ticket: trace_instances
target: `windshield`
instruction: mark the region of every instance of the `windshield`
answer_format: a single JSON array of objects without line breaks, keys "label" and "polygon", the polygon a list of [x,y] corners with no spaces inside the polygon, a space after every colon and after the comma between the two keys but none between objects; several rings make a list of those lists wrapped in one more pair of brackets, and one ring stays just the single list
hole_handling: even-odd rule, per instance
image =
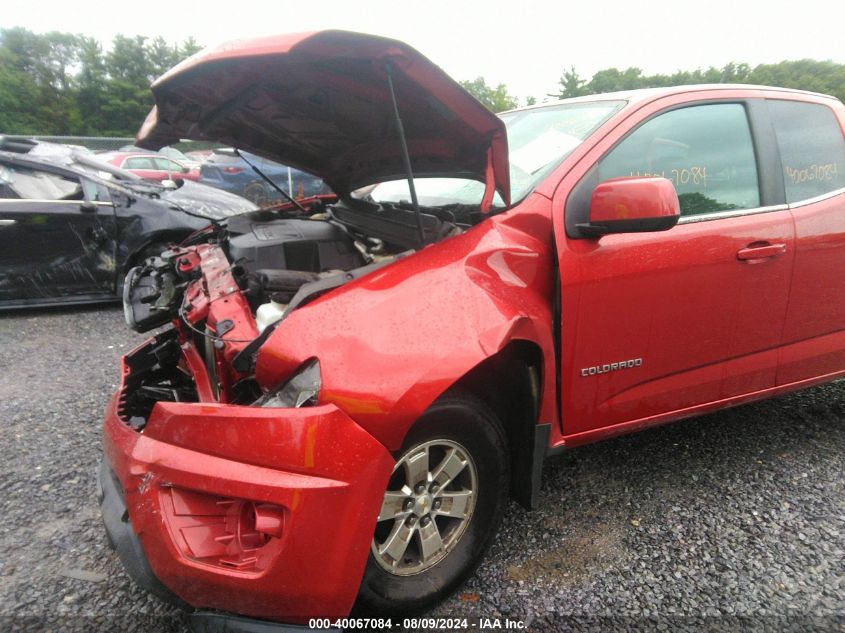
[{"label": "windshield", "polygon": [[[521,200],[553,169],[597,128],[624,105],[624,101],[596,101],[554,105],[512,112],[500,115],[507,128],[510,166],[511,198],[514,202]],[[415,180],[418,197],[422,205],[436,206],[454,203],[478,205],[483,195],[485,185],[478,181],[455,178],[421,178]],[[411,198],[405,179],[380,184],[369,193],[377,201],[399,202]],[[497,193],[493,202],[494,206],[504,207],[502,199]]]}]

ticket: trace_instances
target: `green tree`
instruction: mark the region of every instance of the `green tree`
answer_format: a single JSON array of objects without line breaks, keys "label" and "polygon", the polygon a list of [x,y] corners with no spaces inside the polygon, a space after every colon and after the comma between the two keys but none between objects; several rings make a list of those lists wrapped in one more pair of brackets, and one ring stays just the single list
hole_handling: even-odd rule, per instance
[{"label": "green tree", "polygon": [[114,37],[111,50],[105,56],[106,67],[110,77],[115,80],[119,80],[138,85],[151,80],[155,74],[146,44],[147,37],[137,36],[130,38],[119,34]]},{"label": "green tree", "polygon": [[173,46],[159,36],[147,44],[147,55],[149,59],[151,74],[153,80],[163,74],[179,62],[182,58],[180,51],[178,46]]},{"label": "green tree", "polygon": [[[0,29],[0,133],[39,134],[131,135],[137,130],[152,105],[149,84],[177,62],[201,50],[196,41],[189,37],[180,44],[170,44],[161,38],[116,36],[107,51],[95,38],[59,32],[37,34],[22,28]],[[579,76],[573,66],[562,73],[556,97],[568,97],[639,88],[706,83],[750,83],[808,90],[829,94],[845,101],[845,64],[807,59],[751,66],[747,64],[731,62],[719,68],[713,66],[664,74],[645,75],[636,67],[624,69],[610,68],[599,70],[588,80]],[[508,93],[506,85],[489,86],[482,77],[460,84],[491,110],[498,112],[516,107],[518,100]],[[536,98],[528,97],[526,105],[536,104]]]},{"label": "green tree", "polygon": [[58,32],[37,34],[22,28],[0,29],[0,133],[39,134],[129,135],[135,132],[152,105],[149,83],[187,56],[200,49],[193,37],[180,44],[169,44],[160,37],[155,38],[116,36],[107,52],[95,38]]},{"label": "green tree", "polygon": [[38,89],[31,76],[21,70],[14,56],[8,49],[0,48],[0,132],[14,132],[24,134],[34,134],[39,132],[40,123],[37,110],[32,107],[39,99]]},{"label": "green tree", "polygon": [[135,133],[152,105],[150,82],[186,57],[201,49],[192,37],[179,44],[168,44],[163,38],[129,37],[117,34],[107,52],[95,38],[65,33],[37,34],[22,28],[0,29],[0,133],[21,134],[51,134],[115,135],[124,136]]},{"label": "green tree", "polygon": [[628,90],[643,87],[648,87],[648,82],[644,80],[641,69],[632,67],[622,71],[612,68],[598,71],[587,84],[588,94],[611,92],[622,90]]},{"label": "green tree", "polygon": [[783,87],[809,90],[833,95],[845,101],[845,64],[838,64],[830,61],[804,60],[784,61],[777,64],[767,64],[759,65],[750,72],[748,78],[748,82],[769,85],[778,85]]},{"label": "green tree", "polygon": [[508,94],[506,84],[500,83],[494,88],[487,85],[483,77],[478,77],[472,81],[465,80],[460,82],[460,85],[488,108],[494,112],[500,112],[512,109],[518,107],[518,99]]},{"label": "green tree", "polygon": [[570,69],[564,72],[559,81],[560,88],[558,93],[554,94],[549,94],[548,96],[560,98],[571,98],[590,94],[585,87],[586,81],[579,76],[574,67],[570,67]]},{"label": "green tree", "polygon": [[747,83],[809,90],[833,95],[845,101],[845,64],[805,59],[803,60],[785,61],[775,64],[762,64],[752,68],[748,64],[731,62],[719,68],[712,66],[705,69],[679,70],[671,74],[643,75],[641,69],[633,68],[621,70],[614,68],[602,69],[595,73],[589,81],[582,83],[574,68],[564,72],[559,82],[560,88],[558,93],[550,96],[562,98],[584,94],[594,94],[641,88],[713,83]]},{"label": "green tree", "polygon": [[119,135],[134,134],[153,105],[153,101],[149,86],[156,76],[156,70],[146,38],[142,36],[128,37],[117,35],[113,40],[111,49],[105,56],[105,66],[107,75],[102,106],[101,128],[103,133],[109,135]]},{"label": "green tree", "polygon": [[181,58],[183,59],[195,54],[202,50],[202,46],[198,44],[193,37],[188,37],[182,44],[179,49],[179,53]]},{"label": "green tree", "polygon": [[76,95],[77,111],[84,113],[79,128],[75,132],[81,135],[95,135],[101,132],[101,123],[103,115],[103,106],[106,96],[106,84],[107,76],[102,46],[96,39],[82,36],[79,40],[79,72],[76,80],[77,84]]},{"label": "green tree", "polygon": [[[61,134],[69,133],[77,124],[78,114],[74,106],[72,93],[73,77],[71,70],[77,63],[77,38],[73,35],[55,32],[39,35],[22,28],[13,28],[2,31],[3,64],[10,81],[10,90],[22,90],[21,82],[28,84],[24,90],[28,97],[25,108],[30,110],[30,114],[17,113],[25,118],[33,115],[38,127],[42,126]],[[16,100],[15,95],[1,100]]]}]

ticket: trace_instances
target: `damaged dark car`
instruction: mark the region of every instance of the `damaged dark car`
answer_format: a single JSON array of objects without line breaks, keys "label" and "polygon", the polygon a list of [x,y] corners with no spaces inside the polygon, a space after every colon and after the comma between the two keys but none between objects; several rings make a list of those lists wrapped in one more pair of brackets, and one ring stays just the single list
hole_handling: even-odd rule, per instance
[{"label": "damaged dark car", "polygon": [[147,182],[123,170],[100,163],[90,156],[62,146],[0,136],[0,309],[110,301],[118,299],[126,272],[136,264],[214,223],[233,215],[254,211],[256,207],[246,199],[199,184],[180,180],[164,184]]}]

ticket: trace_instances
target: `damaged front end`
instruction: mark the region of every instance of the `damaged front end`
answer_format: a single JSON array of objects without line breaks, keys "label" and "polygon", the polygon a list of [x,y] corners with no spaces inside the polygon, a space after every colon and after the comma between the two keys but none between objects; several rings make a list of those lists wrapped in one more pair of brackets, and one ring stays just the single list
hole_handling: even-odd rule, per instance
[{"label": "damaged front end", "polygon": [[332,404],[316,405],[316,398],[285,400],[286,394],[262,394],[248,371],[239,373],[232,362],[259,333],[249,301],[261,301],[265,291],[258,274],[231,265],[222,246],[213,242],[174,249],[130,272],[125,291],[127,321],[140,331],[171,325],[122,358],[121,385],[107,408],[104,429],[105,460],[100,477],[102,512],[111,539],[133,578],[152,592],[198,608],[208,607],[258,617],[302,624],[312,617],[346,616],[355,599],[381,501],[370,492],[383,486],[394,465],[388,450]]},{"label": "damaged front end", "polygon": [[[357,333],[362,318],[306,321],[325,295],[324,305],[356,286],[366,295],[368,282],[392,284],[375,270],[394,264],[416,270],[408,254],[459,236],[466,238],[453,254],[444,250],[425,266],[457,266],[476,239],[468,231],[490,215],[493,197],[510,204],[505,124],[422,55],[398,41],[332,30],[257,40],[199,54],[163,76],[153,87],[156,103],[137,139],[149,149],[183,137],[223,142],[321,176],[336,194],[230,217],[130,271],[123,289],[126,322],[139,333],[165,328],[122,360],[121,385],[107,409],[104,431],[103,509],[107,527],[130,573],[153,592],[173,594],[186,604],[287,622],[348,615],[359,589],[388,478],[395,464],[386,442],[359,426],[363,406],[371,417],[382,411],[374,397],[351,399],[322,385],[322,370],[327,378],[355,354],[321,367],[319,356],[349,337],[334,335],[300,355],[287,355],[270,341],[285,337],[310,335],[345,327]],[[416,199],[414,177],[463,178],[483,186],[477,201]],[[391,201],[361,193],[359,188],[407,177],[412,199]],[[471,287],[477,302],[491,306],[488,295]],[[259,367],[271,355],[273,371]],[[299,328],[276,327],[296,320]]]}]

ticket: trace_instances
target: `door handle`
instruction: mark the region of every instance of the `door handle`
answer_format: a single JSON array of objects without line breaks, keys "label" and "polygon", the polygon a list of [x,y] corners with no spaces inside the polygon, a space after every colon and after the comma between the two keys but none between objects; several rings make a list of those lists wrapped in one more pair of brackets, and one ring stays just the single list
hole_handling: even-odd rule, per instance
[{"label": "door handle", "polygon": [[15,224],[16,224],[16,220],[12,219],[0,219],[0,227],[11,226]]},{"label": "door handle", "polygon": [[741,261],[746,261],[753,263],[773,258],[786,253],[787,247],[784,243],[755,242],[741,249],[737,253],[737,259]]}]

